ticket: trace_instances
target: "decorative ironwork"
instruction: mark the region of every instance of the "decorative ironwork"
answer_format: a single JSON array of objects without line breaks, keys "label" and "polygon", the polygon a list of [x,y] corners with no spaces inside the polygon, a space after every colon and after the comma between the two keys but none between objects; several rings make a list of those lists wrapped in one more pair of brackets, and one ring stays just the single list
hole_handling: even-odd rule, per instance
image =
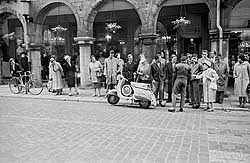
[{"label": "decorative ironwork", "polygon": [[5,34],[1,37],[4,38],[2,39],[9,40],[22,39],[23,39],[23,38],[15,34],[15,32],[10,32],[12,33]]},{"label": "decorative ironwork", "polygon": [[106,28],[105,26],[106,31],[112,33],[116,33],[118,29],[119,29],[123,28],[118,24],[115,22],[111,23],[106,23]]},{"label": "decorative ironwork", "polygon": [[50,29],[54,32],[60,33],[68,30],[67,29],[67,28],[62,27],[61,25],[57,25],[56,27]]},{"label": "decorative ironwork", "polygon": [[172,24],[176,25],[174,26],[174,30],[175,29],[182,26],[187,26],[185,25],[191,24],[191,21],[186,19],[186,17],[182,17],[182,15],[180,18],[175,20],[176,21],[172,21]]}]

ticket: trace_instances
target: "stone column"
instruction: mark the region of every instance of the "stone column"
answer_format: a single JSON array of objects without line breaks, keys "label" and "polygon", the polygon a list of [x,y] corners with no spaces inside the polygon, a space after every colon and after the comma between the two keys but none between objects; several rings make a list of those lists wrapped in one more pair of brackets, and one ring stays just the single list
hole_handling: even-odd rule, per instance
[{"label": "stone column", "polygon": [[41,63],[41,56],[40,49],[41,45],[33,43],[32,42],[29,46],[30,55],[31,65],[31,72],[34,73],[34,78],[41,80],[41,72],[42,68]]},{"label": "stone column", "polygon": [[74,40],[78,42],[80,53],[80,84],[82,88],[90,87],[91,83],[90,79],[89,81],[88,69],[88,65],[90,61],[91,51],[91,46],[93,43],[95,39],[91,37],[75,37]]},{"label": "stone column", "polygon": [[139,38],[142,42],[142,51],[145,55],[145,56],[149,62],[150,64],[153,59],[156,53],[156,48],[155,39],[160,36],[159,35],[154,33],[144,33],[139,35]]}]

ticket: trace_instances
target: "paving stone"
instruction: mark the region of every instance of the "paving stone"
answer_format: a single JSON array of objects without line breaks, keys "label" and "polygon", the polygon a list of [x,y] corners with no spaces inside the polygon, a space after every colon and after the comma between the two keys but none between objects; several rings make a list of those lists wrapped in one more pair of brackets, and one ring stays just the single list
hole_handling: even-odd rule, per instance
[{"label": "paving stone", "polygon": [[120,106],[111,106],[108,104],[83,103],[62,101],[51,101],[32,99],[6,99],[0,98],[0,162],[13,162],[17,160],[20,162],[63,162],[63,160],[69,162],[127,162],[174,162],[183,161],[192,163],[199,162],[249,162],[250,154],[249,140],[250,130],[249,128],[250,116],[248,112],[234,112],[229,114],[225,112],[216,111],[216,115],[197,110],[188,110],[183,113],[169,113],[164,110],[146,110]]}]

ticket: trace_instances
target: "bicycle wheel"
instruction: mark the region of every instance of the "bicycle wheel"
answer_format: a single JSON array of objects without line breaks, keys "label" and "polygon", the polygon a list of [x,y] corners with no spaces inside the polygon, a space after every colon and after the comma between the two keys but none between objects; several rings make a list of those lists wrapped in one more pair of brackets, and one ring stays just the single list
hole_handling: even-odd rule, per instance
[{"label": "bicycle wheel", "polygon": [[34,79],[28,82],[29,92],[33,95],[39,95],[43,90],[43,86],[42,82],[38,81],[40,80]]},{"label": "bicycle wheel", "polygon": [[15,94],[16,94],[20,93],[22,89],[22,85],[20,80],[16,77],[12,77],[9,82],[9,87],[11,92]]}]

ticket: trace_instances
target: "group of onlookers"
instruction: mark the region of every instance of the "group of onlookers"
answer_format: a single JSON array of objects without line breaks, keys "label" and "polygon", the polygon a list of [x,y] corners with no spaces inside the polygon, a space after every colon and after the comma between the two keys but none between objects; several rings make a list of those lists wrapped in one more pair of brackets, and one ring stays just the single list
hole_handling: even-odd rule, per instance
[{"label": "group of onlookers", "polygon": [[52,82],[52,86],[53,90],[54,93],[55,91],[56,95],[62,95],[62,91],[64,87],[65,86],[64,81],[65,80],[69,89],[68,95],[71,96],[72,96],[72,89],[74,86],[75,90],[75,94],[78,95],[79,93],[77,89],[77,86],[76,75],[79,70],[78,66],[76,65],[76,61],[74,57],[72,60],[72,57],[66,54],[65,56],[64,54],[64,59],[62,63],[61,63],[57,61],[53,55],[50,59],[49,68],[49,80],[53,81]]},{"label": "group of onlookers", "polygon": [[[105,82],[107,91],[114,88],[117,83],[117,75],[122,74],[128,81],[132,81],[144,83],[150,83],[152,86],[152,90],[159,101],[159,105],[163,107],[164,105],[164,93],[168,93],[168,97],[167,102],[173,102],[173,108],[168,109],[171,111],[176,109],[176,98],[179,93],[181,96],[180,111],[183,111],[184,103],[188,101],[193,108],[199,108],[201,101],[207,103],[207,111],[214,111],[213,102],[222,104],[224,99],[224,93],[227,85],[228,75],[228,68],[226,63],[222,60],[222,56],[214,51],[203,50],[200,58],[198,60],[198,54],[181,54],[180,60],[178,63],[176,54],[172,54],[169,61],[166,60],[164,51],[157,54],[150,64],[144,54],[140,54],[138,62],[134,61],[132,54],[128,54],[125,63],[120,57],[120,53],[116,54],[114,50],[109,50],[109,57],[105,59],[103,63],[96,60],[94,56],[90,57],[92,61],[89,65],[89,73],[95,89],[94,96],[96,96],[96,88],[98,88],[100,96],[100,89],[102,85],[99,85],[101,77],[105,76]],[[240,54],[239,59],[234,69],[235,85],[235,94],[239,97],[240,107],[245,107],[246,101],[246,88],[249,83],[249,78],[250,74],[249,67],[249,63],[245,61],[244,56]]]},{"label": "group of onlookers", "polygon": [[[132,54],[128,54],[125,63],[120,54],[110,49],[108,58],[100,58],[97,60],[95,55],[91,55],[91,61],[88,66],[89,78],[91,80],[94,90],[93,96],[101,96],[101,88],[104,82],[107,90],[114,89],[117,83],[117,75],[121,74],[130,82],[150,83],[153,91],[157,99],[159,99],[159,105],[163,107],[164,105],[164,93],[168,93],[167,102],[172,102],[173,107],[168,110],[172,111],[176,109],[176,99],[178,94],[181,94],[180,111],[183,111],[185,102],[189,102],[193,108],[199,108],[201,101],[206,102],[208,111],[214,111],[213,103],[215,102],[223,104],[224,94],[227,85],[228,75],[228,68],[226,63],[222,60],[222,56],[214,51],[208,52],[207,50],[203,50],[200,58],[198,60],[198,54],[181,54],[178,63],[176,54],[172,54],[169,59],[169,61],[166,60],[164,50],[156,54],[154,59],[149,63],[146,57],[143,53],[139,55],[139,61],[135,61]],[[72,95],[71,89],[75,86],[75,93],[79,95],[77,88],[76,73],[80,70],[77,65],[75,56],[64,55],[63,62],[57,62],[55,56],[50,57],[49,62],[47,65],[49,73],[48,79],[53,81],[52,87],[56,95],[61,95],[64,87],[64,80],[66,81],[69,89],[68,96]],[[235,63],[233,70],[233,76],[235,79],[235,85],[234,90],[235,94],[239,99],[240,107],[245,107],[250,92],[250,70],[249,59],[243,53],[239,54],[237,63]],[[10,68],[12,76],[18,76],[17,71],[28,71],[29,69],[27,54],[24,52],[20,54],[18,61],[12,58],[10,60]]]}]

